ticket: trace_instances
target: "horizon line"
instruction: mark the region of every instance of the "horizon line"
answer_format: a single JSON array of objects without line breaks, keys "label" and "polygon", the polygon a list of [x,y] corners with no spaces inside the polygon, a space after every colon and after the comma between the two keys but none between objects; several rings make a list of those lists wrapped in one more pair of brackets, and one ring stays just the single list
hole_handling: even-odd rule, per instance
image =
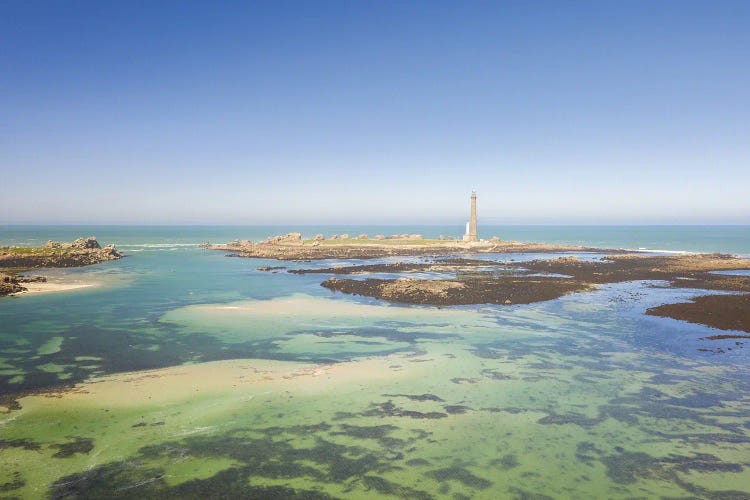
[{"label": "horizon line", "polygon": [[[412,227],[416,226],[435,227],[457,226],[461,227],[466,223],[331,223],[305,223],[301,224],[291,223],[258,224],[246,223],[231,223],[225,224],[217,223],[87,223],[0,223],[0,227],[39,227],[43,226],[66,227],[110,227],[114,226],[121,227],[286,227],[311,227],[328,226],[351,227]],[[750,227],[750,223],[729,223],[725,224],[719,223],[488,223],[486,224],[479,224],[479,228],[483,227],[523,227],[527,226],[548,227],[667,227],[673,226],[694,227]]]}]

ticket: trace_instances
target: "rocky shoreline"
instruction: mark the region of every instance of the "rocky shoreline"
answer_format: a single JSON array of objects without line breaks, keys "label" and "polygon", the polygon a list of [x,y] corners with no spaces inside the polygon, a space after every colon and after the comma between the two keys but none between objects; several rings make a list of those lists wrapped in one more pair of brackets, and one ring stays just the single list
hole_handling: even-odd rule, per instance
[{"label": "rocky shoreline", "polygon": [[[318,235],[311,239],[303,239],[300,233],[289,233],[285,235],[272,237],[257,243],[247,240],[237,240],[224,244],[202,244],[203,248],[228,252],[237,257],[301,261],[331,259],[368,259],[399,256],[428,256],[462,254],[505,253],[533,252],[538,253],[573,252],[600,252],[604,250],[579,246],[503,241],[496,237],[478,242],[468,242],[446,238],[438,239],[426,239],[419,235],[395,235],[387,237],[379,235],[371,239],[366,234],[351,238],[347,235],[334,235],[328,238]],[[623,252],[619,250],[606,250],[611,253]]]},{"label": "rocky shoreline", "polygon": [[11,274],[7,274],[0,272],[0,296],[8,295],[22,292],[28,289],[22,285],[26,283],[47,282],[46,278],[42,276],[18,276]]},{"label": "rocky shoreline", "polygon": [[332,290],[350,294],[368,296],[395,302],[415,304],[444,306],[482,304],[525,304],[554,299],[566,294],[593,289],[593,285],[585,283],[558,278],[541,279],[536,277],[517,277],[515,278],[476,278],[468,280],[425,280],[410,278],[386,279],[367,279],[363,280],[331,278],[323,282],[322,286]]},{"label": "rocky shoreline", "polygon": [[[750,332],[750,294],[740,295],[707,295],[694,298],[691,302],[683,303],[667,304],[648,309],[645,314],[656,316],[667,317],[702,324],[723,330],[732,330]],[[750,337],[745,335],[722,335],[707,338],[709,340],[746,339]],[[737,346],[743,343],[738,341]]]},{"label": "rocky shoreline", "polygon": [[[352,279],[331,277],[320,284],[333,291],[372,297],[393,302],[441,306],[479,304],[524,304],[558,298],[566,294],[591,290],[601,284],[646,280],[666,281],[668,287],[750,293],[750,276],[713,275],[712,271],[731,270],[750,270],[750,260],[722,254],[695,254],[656,256],[609,249],[537,243],[506,242],[496,237],[478,242],[467,242],[442,237],[434,240],[424,239],[421,235],[367,236],[332,235],[328,238],[320,234],[311,239],[303,239],[300,233],[289,233],[256,243],[246,240],[217,245],[203,244],[204,249],[228,251],[228,256],[296,261],[308,261],[328,259],[368,259],[388,257],[425,257],[422,263],[401,262],[337,267],[285,270],[292,274],[361,275],[371,273],[449,273],[456,277],[431,279],[403,277],[387,279],[379,278]],[[702,324],[721,329],[737,329],[750,332],[750,307],[746,307],[748,295],[708,295],[686,304],[670,304],[650,309],[647,313]],[[573,257],[535,260],[530,262],[505,262],[453,257],[462,254],[518,253],[558,253],[579,252],[605,253],[608,257],[599,261],[583,261]],[[286,268],[282,265],[257,268],[275,273]]]},{"label": "rocky shoreline", "polygon": [[26,291],[25,283],[40,282],[45,282],[46,278],[39,276],[32,277],[20,275],[23,271],[31,269],[48,268],[65,268],[85,266],[122,258],[124,255],[111,244],[102,248],[94,236],[86,238],[79,238],[71,242],[65,243],[49,241],[42,247],[0,247],[0,283],[0,296],[9,295]]},{"label": "rocky shoreline", "polygon": [[288,271],[299,274],[312,273],[359,275],[369,273],[454,272],[457,276],[451,279],[379,278],[328,278],[321,285],[331,290],[403,303],[444,306],[478,304],[524,304],[554,299],[566,294],[592,290],[598,285],[628,281],[655,280],[666,282],[668,287],[736,292],[742,295],[711,295],[700,297],[689,303],[669,304],[651,309],[646,313],[703,324],[720,329],[750,331],[750,276],[740,276],[713,274],[715,270],[750,270],[750,261],[726,255],[693,255],[655,256],[627,254],[610,256],[600,261],[583,261],[571,256],[548,260],[543,259],[526,262],[493,262],[468,259],[447,259],[424,263],[396,263]]},{"label": "rocky shoreline", "polygon": [[[365,273],[454,272],[457,278],[445,280],[404,278],[390,279],[367,279],[361,280],[332,278],[323,283],[326,288],[380,298],[387,291],[388,300],[401,302],[437,305],[477,304],[482,303],[507,304],[528,303],[556,298],[566,293],[588,290],[600,284],[642,280],[666,280],[672,286],[740,291],[750,291],[750,278],[710,274],[714,270],[734,270],[750,268],[750,261],[729,256],[712,255],[658,256],[627,254],[610,256],[600,261],[583,261],[575,257],[563,257],[555,259],[542,259],[526,262],[497,262],[469,259],[452,259],[438,260],[428,263],[394,263],[292,271],[298,273],[361,274]],[[443,287],[437,288],[435,283],[441,283]]]}]

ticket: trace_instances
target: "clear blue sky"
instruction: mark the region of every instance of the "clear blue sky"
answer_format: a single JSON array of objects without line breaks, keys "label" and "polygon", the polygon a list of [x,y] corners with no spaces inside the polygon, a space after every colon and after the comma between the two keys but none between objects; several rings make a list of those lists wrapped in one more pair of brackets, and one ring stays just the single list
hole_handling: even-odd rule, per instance
[{"label": "clear blue sky", "polygon": [[301,2],[34,1],[2,0],[0,4],[0,223],[460,223],[466,219],[470,190],[478,190],[480,220],[497,223],[750,223],[750,1],[693,1]]}]

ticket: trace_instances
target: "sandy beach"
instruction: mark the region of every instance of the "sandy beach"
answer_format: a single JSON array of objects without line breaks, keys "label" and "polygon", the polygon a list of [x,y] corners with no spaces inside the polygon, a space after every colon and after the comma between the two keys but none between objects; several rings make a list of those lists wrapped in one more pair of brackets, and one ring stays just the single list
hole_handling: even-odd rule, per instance
[{"label": "sandy beach", "polygon": [[10,295],[14,296],[34,295],[44,293],[65,292],[101,286],[101,283],[93,282],[82,283],[77,280],[74,282],[54,281],[40,282],[36,282],[25,284],[26,290],[16,293]]}]

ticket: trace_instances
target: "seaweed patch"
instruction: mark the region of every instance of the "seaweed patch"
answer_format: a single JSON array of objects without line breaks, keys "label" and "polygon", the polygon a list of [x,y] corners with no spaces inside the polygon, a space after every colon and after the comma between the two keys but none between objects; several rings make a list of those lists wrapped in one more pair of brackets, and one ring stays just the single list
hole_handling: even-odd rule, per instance
[{"label": "seaweed patch", "polygon": [[72,441],[66,443],[50,445],[51,447],[59,449],[56,453],[52,455],[55,458],[69,458],[76,454],[88,454],[94,447],[93,439],[80,437],[74,437]]},{"label": "seaweed patch", "polygon": [[475,475],[465,468],[458,466],[452,466],[427,472],[428,476],[441,482],[452,481],[456,481],[461,483],[466,486],[477,489],[484,489],[489,488],[493,482]]}]

